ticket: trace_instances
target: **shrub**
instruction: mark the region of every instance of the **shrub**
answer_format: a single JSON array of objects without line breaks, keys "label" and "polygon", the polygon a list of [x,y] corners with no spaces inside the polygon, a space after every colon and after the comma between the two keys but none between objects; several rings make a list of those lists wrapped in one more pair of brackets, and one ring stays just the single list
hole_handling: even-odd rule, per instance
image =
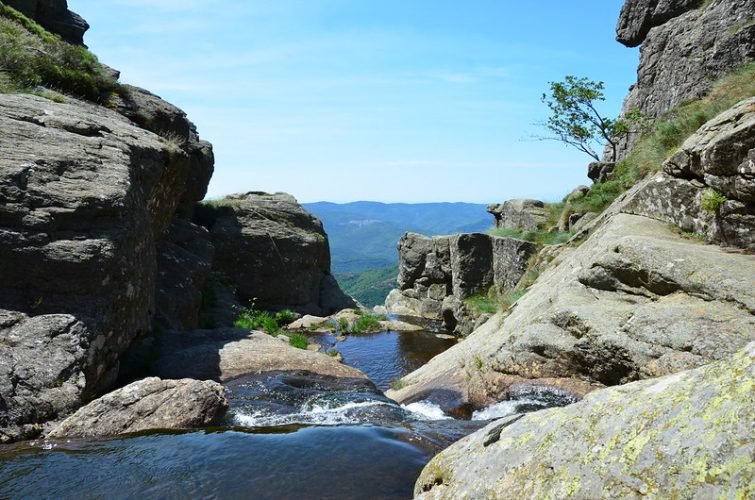
[{"label": "shrub", "polygon": [[709,189],[704,192],[701,198],[701,206],[704,211],[717,215],[722,207],[727,201],[727,197],[723,194],[713,189]]},{"label": "shrub", "polygon": [[280,333],[280,326],[275,317],[266,311],[256,310],[254,301],[251,301],[249,307],[239,308],[237,317],[234,323],[234,327],[249,330],[261,330],[271,335],[275,336]]},{"label": "shrub", "polygon": [[286,309],[278,312],[275,315],[275,319],[280,326],[285,325],[293,322],[295,315],[291,310]]},{"label": "shrub", "polygon": [[540,230],[534,231],[520,231],[508,228],[493,228],[487,232],[493,236],[515,238],[536,243],[540,245],[551,245],[564,243],[570,239],[573,233],[569,232],[564,232]]},{"label": "shrub", "polygon": [[390,388],[397,391],[402,389],[411,384],[409,384],[401,379],[396,379],[390,382]]},{"label": "shrub", "polygon": [[498,309],[498,304],[496,300],[487,296],[477,295],[465,299],[465,304],[469,307],[477,314],[494,314]]},{"label": "shrub", "polygon": [[307,349],[309,342],[308,338],[304,335],[300,334],[294,334],[289,337],[289,345],[290,345],[296,348],[303,349]]}]

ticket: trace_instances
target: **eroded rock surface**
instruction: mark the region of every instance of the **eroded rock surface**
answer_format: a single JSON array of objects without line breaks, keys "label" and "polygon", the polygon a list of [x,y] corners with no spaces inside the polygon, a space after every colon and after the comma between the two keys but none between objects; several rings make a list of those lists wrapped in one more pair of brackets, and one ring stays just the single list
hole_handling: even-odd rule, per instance
[{"label": "eroded rock surface", "polygon": [[497,205],[494,204],[487,207],[487,211],[494,216],[496,227],[521,231],[533,231],[541,229],[546,220],[548,215],[543,202],[538,200],[526,199],[513,199]]},{"label": "eroded rock surface", "polygon": [[89,25],[82,17],[68,9],[67,0],[3,0],[5,4],[16,9],[28,17],[34,20],[47,30],[60,36],[64,40],[74,44],[83,45],[83,39],[85,32],[89,29]]},{"label": "eroded rock surface", "polygon": [[751,496],[755,474],[751,463],[755,448],[751,425],[755,418],[755,344],[751,343],[745,350],[716,363],[694,370],[594,392],[579,403],[563,408],[546,410],[496,421],[440,453],[424,469],[415,487],[416,498],[637,498],[656,497],[683,498],[746,498]]},{"label": "eroded rock surface", "polygon": [[755,338],[755,297],[751,291],[755,272],[755,256],[726,252],[717,247],[683,239],[665,223],[644,217],[619,213],[607,218],[581,246],[562,251],[505,318],[499,314],[470,335],[465,341],[432,359],[428,364],[402,379],[408,387],[388,395],[402,402],[426,398],[434,392],[453,392],[459,400],[480,406],[506,398],[514,386],[523,383],[553,385],[578,395],[600,385],[616,385],[700,366],[725,357]]},{"label": "eroded rock surface", "polygon": [[269,309],[288,308],[304,314],[327,315],[342,309],[356,306],[355,302],[343,293],[330,273],[330,253],[327,237],[319,220],[301,207],[292,196],[285,194],[247,193],[226,198],[214,209],[208,205],[205,209],[214,212],[203,221],[210,229],[212,241],[216,248],[213,269],[231,278],[242,300],[256,299],[256,306]]},{"label": "eroded rock surface", "polygon": [[464,300],[475,295],[486,295],[490,292],[502,294],[516,286],[526,269],[528,260],[537,247],[532,243],[512,238],[496,237],[478,233],[436,237],[427,237],[414,233],[406,233],[399,242],[399,266],[398,289],[391,292],[386,301],[386,308],[390,313],[443,320],[448,328],[464,334],[470,333],[476,323],[467,320],[469,313],[465,311]]},{"label": "eroded rock surface", "polygon": [[216,382],[187,379],[177,380],[164,380],[152,377],[135,382],[102,397],[81,408],[55,428],[47,437],[52,438],[76,437],[83,438],[103,437],[135,432],[160,429],[182,429],[204,427],[219,423],[228,408],[224,387]]}]

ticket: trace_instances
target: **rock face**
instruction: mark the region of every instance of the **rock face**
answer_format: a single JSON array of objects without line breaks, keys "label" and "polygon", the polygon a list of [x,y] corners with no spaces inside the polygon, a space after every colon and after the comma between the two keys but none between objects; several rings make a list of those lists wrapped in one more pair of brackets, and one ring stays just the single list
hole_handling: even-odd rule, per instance
[{"label": "rock face", "polygon": [[513,199],[497,205],[494,204],[487,207],[487,211],[494,216],[496,228],[514,229],[520,231],[532,231],[541,229],[546,220],[548,215],[543,202],[538,200],[524,199]]},{"label": "rock face", "polygon": [[755,248],[755,98],[749,98],[714,118],[686,140],[678,152],[665,162],[662,173],[624,202],[622,210],[626,212],[652,216],[672,223],[684,231],[701,234],[709,241],[746,248]]},{"label": "rock face", "polygon": [[752,293],[755,256],[724,252],[720,248],[683,239],[665,223],[645,217],[617,213],[605,217],[582,246],[562,251],[505,318],[498,315],[474,332],[462,343],[435,357],[426,365],[402,379],[408,387],[389,395],[402,403],[430,397],[435,392],[455,393],[458,401],[481,406],[507,398],[512,389],[521,384],[550,385],[580,395],[591,387],[620,384],[700,366],[727,356],[755,338],[755,298]]},{"label": "rock face", "polygon": [[446,449],[430,462],[416,483],[415,494],[418,498],[632,498],[658,497],[681,498],[746,498],[752,494],[753,476],[752,457],[755,452],[751,426],[755,416],[755,344],[750,344],[746,349],[722,361],[695,370],[591,393],[581,402],[568,407],[547,410],[497,421]]},{"label": "rock face", "polygon": [[148,430],[165,429],[183,429],[209,426],[220,422],[228,408],[224,387],[215,382],[186,379],[178,380],[162,380],[154,377],[138,381],[108,394],[88,404],[66,419],[49,434],[49,438],[77,437],[82,438],[103,437]]},{"label": "rock face", "polygon": [[[637,83],[631,90],[624,104],[624,113],[636,108],[653,117],[659,117],[681,103],[705,95],[715,79],[755,59],[755,27],[752,23],[755,0],[714,0],[698,8],[693,8],[701,3],[690,0],[627,0],[623,8],[617,31],[619,41],[631,47],[641,43]],[[619,153],[619,159],[623,158],[632,146],[626,143]]]},{"label": "rock face", "polygon": [[62,39],[71,43],[82,45],[84,33],[89,29],[89,24],[79,15],[68,10],[67,0],[3,0],[5,4],[16,9],[35,21],[50,32],[60,35]]},{"label": "rock face", "polygon": [[210,228],[212,241],[216,249],[213,269],[231,277],[242,300],[256,299],[257,306],[270,309],[289,308],[304,314],[327,315],[342,309],[355,306],[354,301],[343,293],[330,273],[330,253],[327,237],[319,220],[301,207],[292,196],[285,194],[247,193],[226,198],[215,208],[205,206],[213,215],[203,222]]},{"label": "rock face", "polygon": [[526,269],[528,259],[536,250],[535,244],[512,238],[496,237],[477,233],[429,238],[415,233],[406,233],[398,243],[399,263],[398,290],[391,291],[385,306],[392,313],[417,316],[444,321],[449,329],[456,329],[461,333],[469,333],[472,326],[465,321],[464,300],[475,295],[486,295],[490,292],[502,294],[516,286]]}]

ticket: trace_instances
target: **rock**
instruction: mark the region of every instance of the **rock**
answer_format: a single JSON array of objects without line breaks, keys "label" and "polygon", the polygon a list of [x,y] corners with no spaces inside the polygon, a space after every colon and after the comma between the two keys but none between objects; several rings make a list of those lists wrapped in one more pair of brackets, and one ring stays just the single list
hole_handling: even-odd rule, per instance
[{"label": "rock", "polygon": [[[475,295],[487,295],[491,290],[495,293],[503,293],[515,287],[526,270],[528,258],[536,251],[536,244],[512,238],[496,237],[478,233],[429,238],[415,233],[406,233],[399,242],[399,293],[391,292],[386,301],[386,307],[389,313],[445,321],[448,328],[454,330],[467,313],[463,307],[463,300]],[[457,299],[452,302],[449,297]]]},{"label": "rock", "polygon": [[426,466],[415,486],[415,498],[628,498],[661,497],[696,498],[746,498],[752,490],[753,478],[752,457],[755,452],[752,436],[755,402],[755,344],[751,344],[746,349],[721,361],[690,371],[591,393],[583,401],[564,408],[556,408],[495,421],[440,453]]},{"label": "rock", "polygon": [[543,202],[538,200],[524,199],[509,200],[499,205],[489,205],[487,211],[494,216],[496,228],[501,228],[512,229],[520,231],[534,231],[542,228],[547,219],[548,215]]},{"label": "rock", "polygon": [[286,328],[290,330],[309,329],[321,325],[329,321],[327,317],[321,317],[310,315],[306,315],[301,318],[291,323]]},{"label": "rock", "polygon": [[74,44],[83,45],[83,37],[90,25],[79,15],[68,10],[67,0],[3,0],[5,4],[16,9],[39,24],[50,32],[59,35],[63,40]]},{"label": "rock", "polygon": [[213,270],[231,277],[240,299],[245,301],[255,298],[257,307],[264,309],[291,309],[303,314],[326,315],[341,309],[357,306],[353,300],[341,292],[330,273],[330,255],[327,237],[320,221],[301,207],[294,198],[286,194],[249,193],[231,196],[213,206],[205,204],[204,209],[213,213],[203,222],[210,231],[216,250]]},{"label": "rock", "polygon": [[[755,0],[714,0],[700,8],[683,12],[694,2],[679,0],[655,1],[645,0],[628,0],[622,12],[622,20],[619,24],[619,38],[639,41],[622,33],[622,25],[634,25],[647,26],[647,22],[629,23],[628,18],[646,19],[650,7],[664,14],[655,18],[662,23],[649,30],[642,41],[637,83],[632,87],[623,107],[624,115],[635,108],[652,117],[660,117],[681,103],[701,97],[707,93],[716,79],[755,59],[755,25],[750,24],[755,7]],[[623,159],[631,148],[637,136],[633,136],[629,142],[623,144],[618,153],[618,160]],[[663,22],[672,13],[685,12]]]},{"label": "rock", "polygon": [[600,162],[591,162],[588,166],[588,177],[596,183],[602,183],[612,178],[616,164],[614,162],[602,161]]},{"label": "rock", "polygon": [[[697,132],[687,139],[681,147],[664,165],[663,172],[637,190],[622,203],[621,211],[645,215],[670,222],[684,231],[705,235],[709,241],[745,248],[755,248],[755,97],[741,102],[704,124]],[[703,208],[703,199],[715,190],[725,195],[718,212]]]},{"label": "rock", "polygon": [[634,47],[641,44],[647,35],[651,28],[658,26],[696,7],[700,4],[699,0],[627,0],[622,8],[617,27],[617,41],[629,47]]},{"label": "rock", "polygon": [[578,216],[575,221],[570,218],[569,222],[569,226],[568,230],[575,233],[579,231],[592,221],[596,219],[599,214],[592,212],[588,212],[584,214],[573,214]]},{"label": "rock", "polygon": [[165,235],[157,244],[157,258],[158,270],[156,304],[157,311],[156,320],[164,329],[189,330],[198,328],[200,311],[203,300],[202,293],[210,273],[214,250],[209,238],[209,232],[204,228],[181,219],[175,219]]},{"label": "rock", "polygon": [[224,387],[214,381],[201,381],[189,379],[175,380],[163,380],[152,377],[135,382],[108,394],[88,404],[66,419],[47,436],[54,439],[70,437],[85,438],[104,437],[149,430],[166,429],[182,429],[204,427],[219,423],[228,408]]},{"label": "rock", "polygon": [[152,355],[154,361],[151,367],[151,375],[172,379],[187,378],[214,380],[224,382],[243,375],[273,371],[283,371],[290,372],[299,371],[334,377],[367,379],[359,370],[341,364],[328,355],[295,348],[267,334],[236,329],[217,329],[185,332],[166,332],[158,337]]},{"label": "rock", "polygon": [[[22,374],[46,386],[34,385],[36,391],[62,384],[82,398],[96,396],[113,382],[119,357],[137,336],[150,330],[155,306],[156,274],[156,242],[170,225],[184,189],[190,162],[186,154],[155,134],[137,127],[115,111],[67,98],[66,103],[56,103],[33,95],[0,95],[0,194],[0,260],[3,264],[0,299],[5,309],[32,317],[66,315],[65,323],[78,325],[71,341],[83,351],[82,358],[71,365],[60,380],[30,373]],[[34,424],[53,414],[36,410],[32,390],[28,397],[8,396],[0,410],[15,425]],[[40,324],[36,334],[44,345],[59,328]],[[13,343],[3,345],[2,363],[21,354]],[[65,385],[78,372],[84,373],[71,384]],[[37,369],[44,370],[44,365],[29,361]],[[29,351],[28,356],[47,356]],[[27,389],[16,385],[14,392]]]},{"label": "rock", "polygon": [[388,321],[380,321],[381,326],[383,330],[387,331],[404,332],[415,332],[422,331],[425,329],[421,326],[397,320],[390,320]]},{"label": "rock", "polygon": [[752,293],[752,284],[755,279],[755,256],[724,252],[716,247],[683,239],[662,222],[639,216],[617,213],[607,215],[580,246],[563,250],[507,315],[496,315],[461,343],[435,357],[426,365],[402,379],[409,386],[388,395],[401,403],[427,397],[434,392],[453,393],[462,401],[481,406],[508,398],[511,385],[525,381],[547,385],[561,384],[562,388],[577,395],[597,386],[623,384],[639,379],[664,375],[675,366],[696,367],[724,358],[755,338],[755,298]]},{"label": "rock", "polygon": [[579,185],[572,190],[566,197],[564,200],[566,202],[572,202],[578,200],[582,198],[589,192],[590,188],[584,185]]}]

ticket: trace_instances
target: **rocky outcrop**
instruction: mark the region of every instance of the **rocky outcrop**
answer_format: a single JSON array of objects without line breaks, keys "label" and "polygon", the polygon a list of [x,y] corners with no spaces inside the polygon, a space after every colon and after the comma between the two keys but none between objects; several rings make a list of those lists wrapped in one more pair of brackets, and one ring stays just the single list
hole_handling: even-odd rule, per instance
[{"label": "rocky outcrop", "polygon": [[330,254],[327,236],[320,221],[301,207],[292,196],[285,194],[248,193],[228,197],[212,205],[204,205],[202,209],[210,213],[199,218],[210,230],[212,241],[216,249],[213,269],[231,278],[242,301],[255,299],[257,307],[269,309],[289,308],[304,314],[325,315],[356,305],[353,300],[342,292],[330,272]]},{"label": "rocky outcrop", "polygon": [[162,380],[154,377],[135,382],[102,397],[81,408],[55,428],[47,437],[52,439],[70,437],[87,438],[104,437],[149,430],[166,429],[184,429],[209,426],[220,422],[228,408],[224,387],[216,382],[187,379],[177,380]]},{"label": "rocky outcrop", "polygon": [[621,210],[625,212],[646,215],[668,221],[686,232],[702,235],[709,241],[746,248],[755,248],[755,98],[750,98],[712,119],[691,136],[663,166],[663,172],[623,202]]},{"label": "rocky outcrop", "polygon": [[[75,343],[86,353],[54,383],[63,384],[80,371],[85,375],[74,384],[81,396],[95,395],[114,380],[119,356],[139,334],[149,330],[155,309],[156,265],[156,243],[170,224],[184,189],[191,162],[183,151],[154,134],[136,126],[114,111],[68,98],[65,104],[27,95],[1,95],[0,100],[0,148],[5,152],[0,160],[0,257],[3,263],[0,284],[0,301],[6,309],[30,316],[67,314],[81,323]],[[16,406],[30,404],[18,394],[26,388],[24,378],[37,376],[13,363],[6,369],[15,373],[10,391],[3,394],[0,409],[18,424],[26,424],[29,411]],[[4,331],[0,357],[4,363],[20,355],[10,333]],[[37,333],[40,339],[55,337],[57,329],[47,331],[42,322]],[[43,351],[33,354],[41,359],[54,354]]]},{"label": "rocky outcrop", "polygon": [[[617,32],[619,41],[631,46],[641,43],[638,78],[624,104],[624,113],[637,109],[653,117],[659,117],[683,102],[698,98],[707,93],[715,79],[755,59],[755,26],[752,22],[755,9],[755,0],[715,0],[703,3],[701,8],[693,8],[702,3],[683,0],[626,0]],[[631,142],[623,145],[619,153],[619,159],[623,158],[632,146]]]},{"label": "rocky outcrop", "polygon": [[460,344],[432,359],[428,364],[402,379],[407,388],[388,395],[403,403],[430,397],[434,392],[453,393],[457,402],[481,406],[507,398],[512,390],[522,384],[549,385],[580,395],[592,387],[620,384],[700,366],[731,354],[755,337],[755,299],[752,294],[755,260],[753,256],[726,252],[718,248],[682,238],[665,223],[645,217],[616,213],[604,218],[582,246],[563,250],[504,319],[502,315],[494,317]]},{"label": "rocky outcrop", "polygon": [[169,379],[186,378],[205,379],[225,382],[240,376],[249,374],[278,371],[293,372],[306,372],[318,375],[354,379],[366,379],[365,375],[356,369],[342,364],[332,357],[325,354],[291,347],[288,343],[267,334],[236,329],[218,329],[214,330],[199,330],[188,332],[167,332],[160,335],[142,350],[143,355],[150,358],[150,374]]},{"label": "rocky outcrop", "polygon": [[47,30],[60,36],[64,40],[70,43],[82,45],[85,32],[89,29],[89,25],[80,15],[68,10],[67,0],[3,0],[5,4],[16,9],[39,24]]},{"label": "rocky outcrop", "polygon": [[755,344],[750,344],[745,350],[712,365],[662,378],[594,392],[576,405],[501,419],[444,450],[429,463],[416,483],[416,498],[628,498],[662,497],[677,498],[746,498],[752,494],[753,476],[752,457],[755,452],[751,425],[755,417]]},{"label": "rocky outcrop", "polygon": [[538,200],[524,199],[513,199],[497,205],[493,203],[487,207],[487,211],[493,215],[495,220],[495,227],[520,231],[535,231],[543,228],[548,216],[547,211],[543,202]]},{"label": "rocky outcrop", "polygon": [[536,251],[536,244],[512,238],[496,237],[477,233],[429,238],[415,233],[406,233],[399,242],[399,289],[392,291],[386,302],[388,312],[444,321],[448,329],[467,335],[475,325],[467,319],[470,313],[465,310],[464,300],[475,295],[502,294],[514,288],[526,270],[528,258]]}]

